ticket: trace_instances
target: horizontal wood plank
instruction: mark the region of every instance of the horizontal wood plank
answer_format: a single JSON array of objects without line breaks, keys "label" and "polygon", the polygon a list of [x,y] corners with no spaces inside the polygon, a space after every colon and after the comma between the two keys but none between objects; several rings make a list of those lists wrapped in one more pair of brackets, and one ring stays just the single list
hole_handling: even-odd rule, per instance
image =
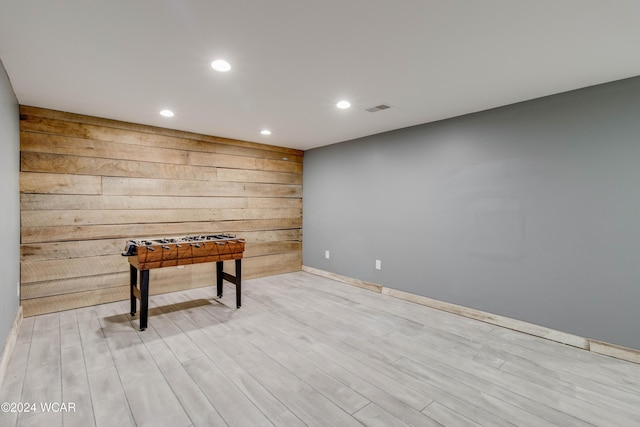
[{"label": "horizontal wood plank", "polygon": [[20,189],[21,193],[37,193],[60,194],[100,194],[102,190],[102,178],[97,176],[91,176],[69,175],[41,173],[20,172]]},{"label": "horizontal wood plank", "polygon": [[121,209],[164,209],[168,207],[175,209],[206,209],[210,208],[221,209],[256,208],[302,208],[302,198],[271,198],[225,197],[201,197],[145,196],[124,196],[90,195],[38,194],[26,194],[21,194],[21,211],[36,210],[85,210],[102,209],[106,210]]},{"label": "horizontal wood plank", "polygon": [[49,280],[23,284],[21,292],[21,297],[22,301],[56,295],[61,295],[87,291],[98,290],[115,287],[129,286],[130,277],[129,272],[119,272],[115,273],[108,273],[99,275],[76,277],[54,280]]},{"label": "horizontal wood plank", "polygon": [[217,168],[217,180],[228,182],[251,182],[268,183],[293,184],[302,185],[302,174],[298,173],[273,172],[269,171],[256,171],[236,169]]},{"label": "horizontal wood plank", "polygon": [[296,218],[301,217],[301,209],[262,209],[258,208],[252,209],[247,208],[243,209],[173,209],[151,210],[84,210],[80,211],[70,210],[26,211],[22,213],[21,224],[26,227],[84,225],[129,224],[164,223],[195,222],[267,219]]},{"label": "horizontal wood plank", "polygon": [[64,259],[21,263],[21,283],[29,283],[41,281],[63,279],[76,277],[93,276],[111,273],[129,271],[128,263],[126,258],[119,255],[105,255],[84,258]]},{"label": "horizontal wood plank", "polygon": [[261,197],[257,198],[247,198],[247,207],[250,208],[302,208],[302,198],[274,198]]},{"label": "horizontal wood plank", "polygon": [[[95,276],[118,273],[124,273],[129,271],[129,263],[127,257],[119,255],[105,255],[90,257],[67,259],[59,259],[21,263],[21,281],[25,284],[37,282],[50,281],[83,277],[89,281]],[[273,265],[301,260],[301,254],[297,252],[287,252],[283,253],[266,255],[245,258],[245,266],[249,268],[265,267]],[[227,266],[233,269],[233,262],[224,262]]]},{"label": "horizontal wood plank", "polygon": [[24,244],[21,245],[21,260],[25,262],[30,262],[46,260],[78,258],[105,255],[113,255],[121,253],[125,249],[126,239],[103,239],[101,240],[89,240],[62,242],[57,241],[48,243]]},{"label": "horizontal wood plank", "polygon": [[104,195],[140,195],[163,196],[179,196],[240,197],[289,197],[298,198],[302,197],[302,185],[296,185],[249,183],[188,181],[184,180],[125,178],[103,177],[102,182]]},{"label": "horizontal wood plank", "polygon": [[21,301],[25,317],[73,309],[81,307],[85,307],[117,301],[125,300],[129,295],[129,286],[123,286],[119,287],[105,288],[61,295],[55,295]]},{"label": "horizontal wood plank", "polygon": [[262,158],[284,160],[300,163],[303,163],[303,155],[302,151],[290,151],[286,152],[282,151],[274,151],[227,144],[217,144],[215,151],[222,154],[228,154]]},{"label": "horizontal wood plank", "polygon": [[296,241],[276,241],[274,242],[255,242],[246,244],[245,253],[245,257],[249,258],[258,256],[288,253],[288,252],[301,253],[302,247],[302,242]]},{"label": "horizontal wood plank", "polygon": [[217,177],[216,168],[175,164],[157,163],[89,157],[84,157],[23,151],[21,155],[21,170],[25,172],[38,172],[79,175],[93,175],[117,177],[151,178],[161,176],[171,179],[178,179],[202,181],[216,181]]},{"label": "horizontal wood plank", "polygon": [[246,236],[249,231],[271,231],[275,233],[291,230],[287,235],[294,236],[297,238],[275,239],[279,240],[299,240],[301,235],[300,225],[301,226],[302,219],[260,220],[230,221],[190,223],[140,224],[81,226],[35,227],[22,227],[22,243],[33,243],[42,242],[88,240],[118,238],[176,236],[198,234],[225,233],[232,233],[237,234],[241,237]]},{"label": "horizontal wood plank", "polygon": [[250,206],[247,197],[185,197],[163,196],[123,196],[89,195],[33,194],[21,194],[21,211],[42,210],[90,210],[101,209],[106,210],[129,209],[163,209],[169,207],[176,209],[238,208],[255,207],[295,207],[302,203],[294,203],[297,199],[291,199],[293,203],[287,203],[285,199],[265,199],[274,201],[268,206],[252,201]]},{"label": "horizontal wood plank", "polygon": [[[21,260],[25,262],[31,262],[47,260],[54,260],[90,257],[104,255],[113,255],[120,254],[125,250],[127,239],[117,239],[89,240],[61,242],[26,244],[21,244]],[[243,234],[243,236],[250,238],[245,247],[245,257],[249,257],[281,253],[301,251],[301,242],[297,241],[257,241],[258,234],[269,233],[273,232],[254,232],[251,234]]]},{"label": "horizontal wood plank", "polygon": [[259,170],[283,172],[298,173],[302,173],[302,164],[300,163],[281,160],[264,159],[243,157],[214,153],[188,152],[188,164],[199,166],[210,166],[254,170]]}]

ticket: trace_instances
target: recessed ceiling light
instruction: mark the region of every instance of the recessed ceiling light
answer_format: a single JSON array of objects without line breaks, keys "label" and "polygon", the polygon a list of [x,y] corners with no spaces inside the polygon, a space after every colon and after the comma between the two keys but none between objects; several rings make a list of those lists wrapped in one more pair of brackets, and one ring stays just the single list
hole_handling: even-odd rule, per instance
[{"label": "recessed ceiling light", "polygon": [[350,107],[351,105],[350,101],[342,100],[336,104],[337,108],[344,109],[346,109]]},{"label": "recessed ceiling light", "polygon": [[160,114],[165,117],[173,117],[174,115],[174,113],[172,111],[168,110],[163,110],[159,112],[161,113]]},{"label": "recessed ceiling light", "polygon": [[263,135],[270,135],[272,132],[271,131],[267,129],[264,129],[259,132]]},{"label": "recessed ceiling light", "polygon": [[222,72],[226,72],[230,70],[231,68],[230,64],[227,61],[220,59],[216,60],[214,60],[211,64],[211,66],[214,70]]}]

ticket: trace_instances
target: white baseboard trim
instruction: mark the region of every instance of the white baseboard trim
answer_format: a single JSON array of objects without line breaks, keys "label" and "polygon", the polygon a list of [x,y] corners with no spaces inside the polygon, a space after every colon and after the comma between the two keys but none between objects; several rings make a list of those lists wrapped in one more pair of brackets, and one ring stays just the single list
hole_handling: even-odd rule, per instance
[{"label": "white baseboard trim", "polygon": [[640,350],[620,346],[595,340],[589,339],[511,318],[482,311],[430,298],[386,287],[373,283],[359,280],[307,266],[302,266],[303,271],[351,285],[366,289],[386,295],[477,320],[520,332],[558,342],[575,347],[631,362],[640,364]]},{"label": "white baseboard trim", "polygon": [[640,350],[629,348],[595,340],[590,340],[590,351],[635,363],[640,364]]},{"label": "white baseboard trim", "polygon": [[23,316],[23,310],[22,306],[19,306],[13,323],[0,355],[0,386],[1,386],[5,377],[11,357],[13,353],[17,340]]},{"label": "white baseboard trim", "polygon": [[381,293],[383,287],[380,285],[351,278],[334,273],[329,272],[311,267],[305,266],[303,264],[302,269],[303,271],[327,278],[331,279],[358,287],[373,291],[374,292]]}]

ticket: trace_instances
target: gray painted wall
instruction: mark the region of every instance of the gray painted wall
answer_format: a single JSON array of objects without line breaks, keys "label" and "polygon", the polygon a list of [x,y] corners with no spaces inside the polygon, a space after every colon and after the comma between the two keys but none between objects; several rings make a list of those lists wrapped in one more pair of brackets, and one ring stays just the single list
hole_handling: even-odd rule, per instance
[{"label": "gray painted wall", "polygon": [[[303,261],[304,265],[583,336],[629,347],[640,349],[640,78],[633,78],[438,122],[385,133],[307,151],[304,158],[303,237]],[[382,270],[374,270],[376,259],[382,260]],[[325,259],[324,250],[330,250],[331,259]]]},{"label": "gray painted wall", "polygon": [[19,144],[19,109],[18,102],[4,67],[0,59],[0,201],[0,235],[2,239],[0,250],[0,350],[4,344],[10,330],[19,306],[19,299],[17,295],[17,286],[20,280],[20,218],[19,195],[19,167],[20,163]]}]

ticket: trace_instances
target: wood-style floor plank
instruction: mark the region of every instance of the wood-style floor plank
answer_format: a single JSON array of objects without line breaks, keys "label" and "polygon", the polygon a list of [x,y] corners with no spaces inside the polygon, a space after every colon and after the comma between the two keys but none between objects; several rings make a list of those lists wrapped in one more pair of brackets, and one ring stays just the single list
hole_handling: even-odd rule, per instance
[{"label": "wood-style floor plank", "polygon": [[[139,332],[139,316],[130,317],[128,300],[24,319],[0,394],[1,402],[33,402],[38,405],[35,413],[0,412],[0,426],[58,425],[63,426],[311,426],[344,425],[391,426],[640,426],[640,366],[347,285],[304,272],[297,272],[243,281],[243,308],[235,309],[234,286],[225,282],[224,296],[218,299],[214,286],[150,296],[149,327]],[[49,412],[40,410],[40,403],[73,402],[75,411]]]}]

